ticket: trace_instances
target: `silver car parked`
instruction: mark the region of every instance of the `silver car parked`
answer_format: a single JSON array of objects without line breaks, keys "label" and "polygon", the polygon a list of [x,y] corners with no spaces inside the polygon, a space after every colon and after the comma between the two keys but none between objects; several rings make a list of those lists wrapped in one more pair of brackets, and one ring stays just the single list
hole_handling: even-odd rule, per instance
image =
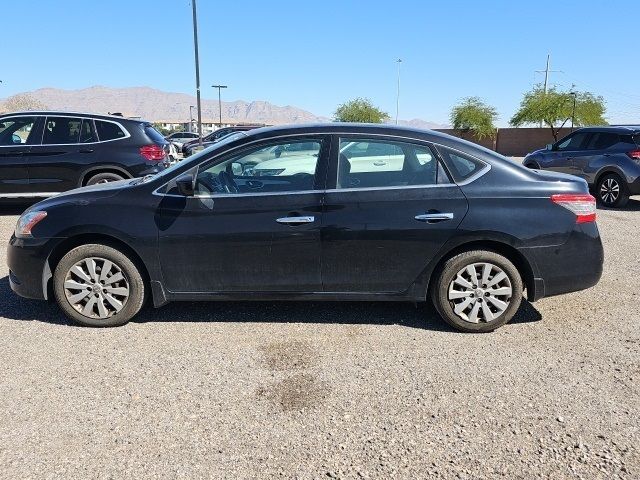
[{"label": "silver car parked", "polygon": [[522,163],[529,168],[549,170],[578,176],[586,180],[599,202],[605,207],[623,207],[627,202],[630,195],[640,195],[640,126],[609,126],[605,127],[591,127],[579,129],[555,143],[527,155]]}]

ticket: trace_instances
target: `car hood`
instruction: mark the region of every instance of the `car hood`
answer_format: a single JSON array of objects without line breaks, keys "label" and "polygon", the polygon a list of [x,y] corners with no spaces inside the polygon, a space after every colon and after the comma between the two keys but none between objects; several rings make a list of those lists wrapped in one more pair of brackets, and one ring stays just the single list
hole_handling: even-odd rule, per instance
[{"label": "car hood", "polygon": [[83,187],[64,192],[41,201],[31,206],[28,210],[46,209],[46,208],[65,203],[74,203],[86,205],[96,200],[112,197],[116,195],[123,190],[132,186],[133,180],[128,179],[119,181]]}]

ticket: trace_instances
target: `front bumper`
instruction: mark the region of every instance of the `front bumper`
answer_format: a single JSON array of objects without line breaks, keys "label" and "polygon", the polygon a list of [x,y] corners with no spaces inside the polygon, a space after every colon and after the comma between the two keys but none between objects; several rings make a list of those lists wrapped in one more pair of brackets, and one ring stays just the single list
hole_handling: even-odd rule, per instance
[{"label": "front bumper", "polygon": [[47,239],[33,238],[19,239],[12,235],[7,250],[7,262],[9,269],[9,280],[11,288],[16,294],[26,298],[44,300],[48,298],[47,285],[51,275],[47,261],[49,255],[55,243],[62,239]]},{"label": "front bumper", "polygon": [[536,247],[524,248],[519,251],[527,258],[534,271],[534,279],[533,291],[528,293],[529,300],[534,301],[546,297],[587,289],[597,284],[602,275],[604,258],[604,251],[596,223],[578,224],[564,244],[555,246]]}]

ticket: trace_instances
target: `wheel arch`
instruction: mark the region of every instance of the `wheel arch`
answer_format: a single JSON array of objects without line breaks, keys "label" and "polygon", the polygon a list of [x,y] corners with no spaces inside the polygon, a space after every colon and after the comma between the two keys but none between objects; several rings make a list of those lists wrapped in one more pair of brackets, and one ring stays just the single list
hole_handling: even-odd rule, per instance
[{"label": "wheel arch", "polygon": [[87,233],[85,234],[79,234],[68,238],[56,245],[49,255],[45,263],[45,267],[42,280],[44,298],[49,299],[53,298],[53,273],[60,260],[72,249],[82,245],[91,244],[100,244],[115,248],[130,258],[139,270],[146,288],[148,292],[151,292],[151,277],[140,255],[128,244],[122,240],[108,234],[100,233]]},{"label": "wheel arch", "polygon": [[103,164],[90,167],[81,173],[79,183],[79,187],[85,186],[89,178],[97,174],[102,173],[114,173],[123,176],[128,179],[133,178],[133,177],[127,170],[122,167],[115,165],[107,164]]},{"label": "wheel arch", "polygon": [[536,287],[534,270],[530,260],[526,258],[524,254],[515,247],[505,241],[496,239],[471,239],[444,249],[442,253],[431,264],[422,275],[420,280],[413,285],[418,287],[417,292],[422,300],[429,298],[429,292],[433,285],[433,279],[441,270],[445,262],[451,258],[463,252],[475,250],[485,250],[494,252],[503,256],[513,263],[520,274],[523,284],[527,292],[527,298],[531,301],[536,298]]},{"label": "wheel arch", "polygon": [[606,175],[611,174],[615,174],[620,177],[624,186],[627,182],[626,175],[618,168],[614,166],[605,166],[596,174],[594,182],[594,188],[596,188],[602,178]]}]

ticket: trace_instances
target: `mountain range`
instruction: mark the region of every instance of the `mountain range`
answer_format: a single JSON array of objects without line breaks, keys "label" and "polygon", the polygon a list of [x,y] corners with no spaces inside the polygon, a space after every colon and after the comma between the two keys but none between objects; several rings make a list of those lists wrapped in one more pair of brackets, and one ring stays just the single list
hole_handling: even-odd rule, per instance
[{"label": "mountain range", "polygon": [[[66,90],[54,88],[44,88],[20,94],[29,96],[50,109],[99,113],[119,112],[126,116],[141,117],[152,121],[169,123],[188,122],[190,111],[189,106],[196,104],[196,97],[187,94],[167,92],[148,87],[113,88],[102,86],[93,86],[88,88],[73,90]],[[330,119],[293,106],[278,106],[265,101],[245,101],[222,101],[222,119],[224,123],[246,123],[283,124],[325,122]],[[206,100],[202,99],[202,119],[207,122],[217,122],[219,116],[217,100]],[[444,125],[419,119],[399,120],[400,124],[420,128],[444,128]]]}]

